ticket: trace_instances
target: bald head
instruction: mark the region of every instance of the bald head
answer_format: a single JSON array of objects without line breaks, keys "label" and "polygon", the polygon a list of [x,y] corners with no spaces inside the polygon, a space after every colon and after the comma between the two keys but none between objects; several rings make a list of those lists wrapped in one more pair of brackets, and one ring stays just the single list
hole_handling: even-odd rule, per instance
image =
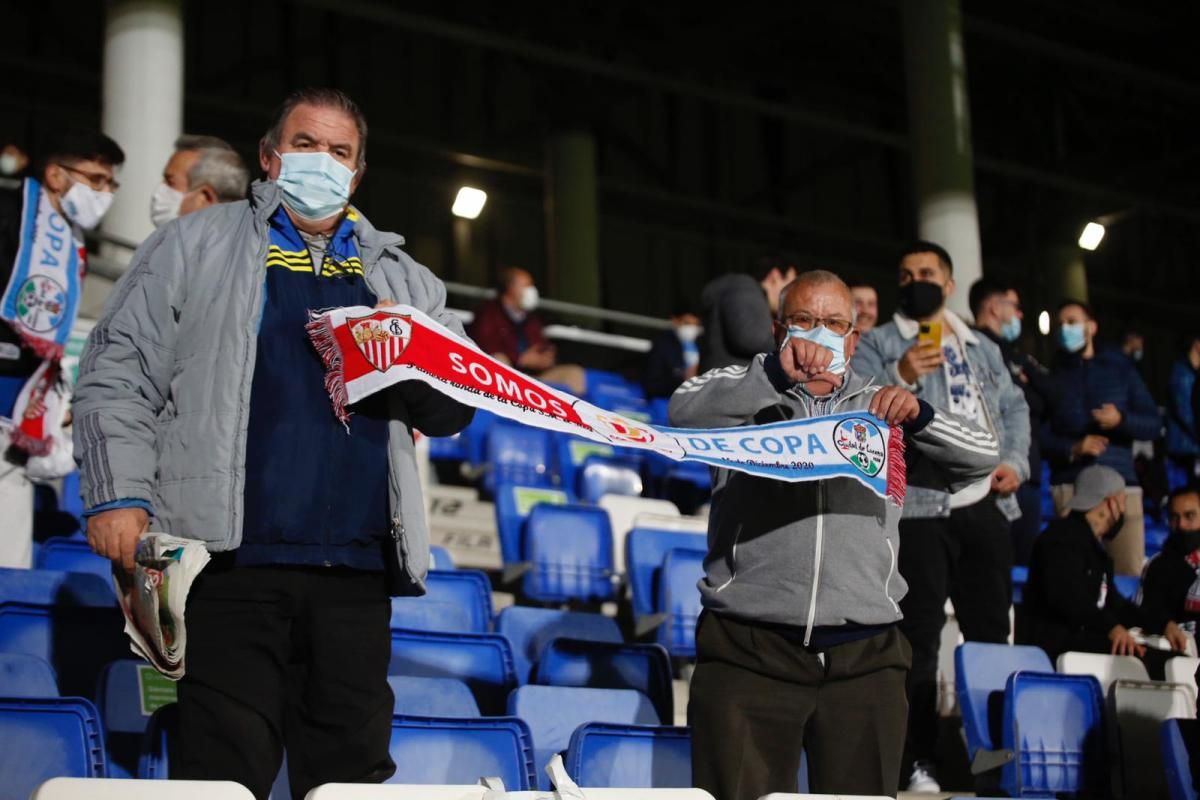
[{"label": "bald head", "polygon": [[[779,321],[783,322],[791,315],[799,311],[807,311],[823,317],[839,316],[853,322],[855,317],[853,297],[849,286],[835,273],[825,270],[810,270],[800,274],[781,291],[778,312]],[[835,311],[818,311],[811,306],[819,298],[821,306],[831,308]]]}]

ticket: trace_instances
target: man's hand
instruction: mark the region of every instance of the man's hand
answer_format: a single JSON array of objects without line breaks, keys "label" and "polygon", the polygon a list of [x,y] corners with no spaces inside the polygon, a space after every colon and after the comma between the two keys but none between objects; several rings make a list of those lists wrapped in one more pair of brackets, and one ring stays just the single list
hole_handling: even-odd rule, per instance
[{"label": "man's hand", "polygon": [[834,355],[832,350],[814,342],[799,338],[789,338],[779,353],[780,363],[785,373],[793,383],[807,382],[827,371],[833,360]]},{"label": "man's hand", "polygon": [[919,378],[940,368],[944,361],[944,356],[941,348],[933,344],[917,342],[901,358],[897,365],[897,370],[901,378],[909,384],[915,383]]},{"label": "man's hand", "polygon": [[1187,652],[1191,637],[1173,621],[1169,621],[1165,627],[1164,634],[1173,651],[1183,653]]},{"label": "man's hand", "polygon": [[1100,435],[1087,435],[1073,446],[1072,451],[1072,459],[1078,459],[1087,456],[1094,457],[1098,457],[1104,453],[1108,445],[1108,438]]},{"label": "man's hand", "polygon": [[997,467],[992,476],[991,486],[992,490],[1001,495],[1010,495],[1019,489],[1020,485],[1020,480],[1016,471],[1010,466],[1006,464],[1002,464]]},{"label": "man's hand", "polygon": [[1145,651],[1145,647],[1139,643],[1128,629],[1121,625],[1116,625],[1109,631],[1108,636],[1111,643],[1110,653],[1114,655],[1131,655],[1141,657]]},{"label": "man's hand", "polygon": [[875,416],[885,421],[890,425],[897,425],[916,419],[920,411],[919,401],[912,393],[898,386],[886,386],[876,392],[869,406],[868,411]]},{"label": "man's hand", "polygon": [[87,527],[87,539],[93,551],[121,566],[128,572],[133,573],[136,548],[140,535],[149,529],[149,516],[145,510],[138,508],[121,508],[102,512],[88,518]]},{"label": "man's hand", "polygon": [[539,372],[549,369],[555,365],[555,351],[553,347],[548,345],[539,345],[528,348],[518,356],[517,366],[525,369]]},{"label": "man's hand", "polygon": [[1112,430],[1119,426],[1123,418],[1119,410],[1111,403],[1106,403],[1091,412],[1093,418],[1103,430]]}]

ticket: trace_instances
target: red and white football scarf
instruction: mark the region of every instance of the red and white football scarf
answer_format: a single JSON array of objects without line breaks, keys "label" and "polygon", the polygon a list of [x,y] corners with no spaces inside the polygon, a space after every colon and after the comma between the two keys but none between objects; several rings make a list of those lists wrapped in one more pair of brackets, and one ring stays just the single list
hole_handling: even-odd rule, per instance
[{"label": "red and white football scarf", "polygon": [[1192,613],[1200,613],[1200,550],[1194,550],[1185,556],[1185,560],[1190,567],[1196,572],[1196,579],[1189,588],[1185,601],[1185,610]]},{"label": "red and white football scarf", "polygon": [[903,433],[862,410],[759,426],[707,430],[659,427],[608,411],[547,385],[495,359],[410,305],[385,308],[347,307],[315,314],[306,328],[327,369],[326,384],[337,417],[346,423],[349,405],[404,380],[420,380],[457,401],[535,427],[576,435],[593,441],[654,452],[677,461],[692,461],[791,482],[850,477],[900,506],[903,502],[906,483]]},{"label": "red and white football scarf", "polygon": [[34,457],[46,457],[56,450],[67,451],[69,461],[70,436],[64,433],[63,423],[70,404],[71,392],[68,379],[63,373],[58,362],[47,360],[38,367],[22,389],[16,401],[13,413],[11,440],[13,445]]}]

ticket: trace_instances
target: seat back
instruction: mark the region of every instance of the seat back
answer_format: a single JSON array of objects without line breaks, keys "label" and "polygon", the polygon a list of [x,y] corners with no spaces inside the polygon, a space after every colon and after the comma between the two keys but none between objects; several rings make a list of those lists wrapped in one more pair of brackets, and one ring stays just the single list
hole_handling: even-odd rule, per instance
[{"label": "seat back", "polygon": [[1196,674],[1200,667],[1200,658],[1188,656],[1177,656],[1167,660],[1165,666],[1165,677],[1168,682],[1186,685],[1192,693],[1193,701],[1197,698],[1197,689]]},{"label": "seat back", "polygon": [[1003,714],[1002,745],[1015,755],[1001,770],[1001,787],[1010,795],[1077,793],[1102,794],[1107,785],[1109,768],[1101,686],[1094,677],[1020,671],[1010,676],[1006,687]]},{"label": "seat back", "polygon": [[578,490],[580,498],[585,502],[594,504],[607,494],[636,497],[642,495],[643,487],[641,476],[636,464],[625,460],[600,456],[589,456],[582,468]]},{"label": "seat back", "polygon": [[1115,575],[1114,578],[1114,584],[1117,591],[1127,599],[1134,600],[1137,596],[1140,589],[1140,576]]},{"label": "seat back", "polygon": [[491,586],[486,574],[476,570],[445,570],[429,570],[426,581],[426,594],[419,597],[396,597],[392,599],[391,628],[466,633],[485,633],[491,630],[492,616]]},{"label": "seat back", "polygon": [[445,547],[439,546],[430,546],[430,565],[432,569],[447,571],[456,570],[456,565],[450,553]]},{"label": "seat back", "polygon": [[552,433],[546,430],[504,420],[497,420],[491,428],[488,440],[488,471],[485,481],[487,488],[493,488],[503,483],[515,483],[532,486],[553,486]]},{"label": "seat back", "polygon": [[112,580],[112,561],[94,553],[86,540],[81,538],[55,537],[44,541],[38,549],[35,564],[36,569],[95,574],[111,586]]},{"label": "seat back", "polygon": [[666,555],[659,578],[659,594],[662,604],[661,611],[666,615],[663,624],[657,628],[657,641],[673,656],[691,658],[695,656],[695,629],[702,607],[698,583],[703,578],[705,551],[690,549],[672,549]]},{"label": "seat back", "polygon": [[116,607],[117,601],[111,578],[102,579],[93,574],[69,572],[57,570],[0,568],[0,603],[17,602],[41,605],[107,606]]},{"label": "seat back", "polygon": [[[547,764],[554,755],[567,749],[571,736],[580,725],[589,722],[608,722],[622,724],[658,725],[660,721],[650,701],[642,694],[633,690],[603,689],[530,685],[518,688],[509,696],[508,713],[526,720],[533,734],[535,760],[537,764]],[[550,788],[549,778],[543,772],[538,775],[539,787],[545,790]]]},{"label": "seat back", "polygon": [[1161,723],[1160,732],[1161,749],[1167,786],[1171,800],[1196,800],[1198,793],[1193,781],[1191,763],[1193,758],[1200,758],[1200,752],[1193,753],[1189,748],[1189,743],[1200,742],[1200,721],[1189,719],[1168,719]]},{"label": "seat back", "polygon": [[174,745],[178,729],[178,705],[173,703],[162,706],[153,713],[148,721],[138,762],[137,778],[144,780],[166,780],[170,778],[169,770],[170,752]]},{"label": "seat back", "polygon": [[30,654],[0,652],[0,697],[15,698],[34,698],[55,697],[59,695],[56,676],[52,667],[43,659]]},{"label": "seat back", "polygon": [[475,697],[480,710],[485,714],[502,714],[508,693],[516,684],[516,676],[511,647],[507,639],[499,634],[454,634],[393,629],[391,633],[392,651],[388,674],[420,677],[455,678],[465,682]]},{"label": "seat back", "polygon": [[609,514],[614,546],[614,566],[617,574],[626,574],[625,542],[629,532],[633,529],[640,515],[652,515],[660,517],[679,517],[678,508],[668,500],[612,494],[608,494],[600,497],[596,503]]},{"label": "seat back", "polygon": [[1023,604],[1023,593],[1029,577],[1029,567],[1017,565],[1012,567],[1011,575],[1012,577],[1012,602],[1014,606],[1019,606]]},{"label": "seat back", "polygon": [[523,560],[532,563],[532,569],[525,575],[523,587],[526,597],[539,602],[563,603],[572,600],[606,600],[614,595],[612,544],[611,531],[608,516],[602,509],[586,506],[562,506],[540,505],[533,508],[527,521],[522,551]]},{"label": "seat back", "polygon": [[659,576],[664,559],[669,551],[676,548],[687,548],[702,550],[706,547],[706,539],[700,534],[688,531],[672,531],[655,528],[634,527],[629,533],[625,543],[627,575],[630,587],[632,608],[636,619],[652,614],[661,606],[657,593]]},{"label": "seat back", "polygon": [[97,703],[104,729],[109,776],[116,778],[131,778],[136,776],[144,736],[152,714],[164,705],[176,702],[177,696],[176,684],[161,675],[150,665],[140,660],[124,659],[107,664],[101,675],[97,688]]},{"label": "seat back", "polygon": [[59,693],[65,696],[93,696],[100,672],[108,663],[129,656],[129,645],[124,633],[124,617],[116,607],[53,606],[24,603],[0,603],[0,651],[32,655],[47,661],[54,669],[58,679]]},{"label": "seat back", "polygon": [[578,437],[565,435],[558,437],[556,445],[556,467],[561,485],[575,492],[579,485],[579,476],[585,462],[590,456],[615,457],[618,451],[611,445]]},{"label": "seat back", "polygon": [[600,614],[566,611],[519,606],[511,606],[502,610],[496,620],[496,631],[508,638],[512,646],[518,681],[521,685],[532,680],[532,666],[540,657],[547,644],[559,637],[569,637],[573,639],[603,642],[622,642],[622,634],[615,620]]},{"label": "seat back", "polygon": [[592,722],[579,726],[571,737],[565,762],[568,772],[580,787],[660,788],[686,788],[692,786],[690,731],[685,727],[618,725]]},{"label": "seat back", "polygon": [[504,483],[497,485],[494,493],[497,522],[497,531],[500,542],[501,556],[504,564],[515,564],[521,560],[521,549],[522,535],[525,523],[532,509],[540,503],[555,505],[566,505],[569,501],[569,495],[564,491],[553,488]]},{"label": "seat back", "polygon": [[1065,652],[1058,656],[1056,667],[1059,673],[1073,675],[1092,675],[1099,681],[1103,691],[1106,695],[1114,682],[1118,680],[1149,681],[1149,677],[1144,664],[1136,656],[1119,656],[1106,654],[1077,652]]},{"label": "seat back", "polygon": [[239,784],[229,781],[197,781],[147,782],[127,779],[67,778],[55,778],[41,785],[29,800],[255,800],[249,790]]},{"label": "seat back", "polygon": [[104,743],[98,712],[90,702],[81,698],[43,698],[39,699],[0,699],[0,776],[4,777],[1,791],[5,797],[26,798],[43,782],[54,777],[92,778],[105,776]]},{"label": "seat back", "polygon": [[452,678],[433,678],[397,675],[388,675],[388,682],[394,697],[394,713],[398,715],[428,717],[476,718],[480,716],[479,707],[469,687],[463,680]]},{"label": "seat back", "polygon": [[461,784],[477,783],[481,777],[500,777],[508,791],[526,791],[533,788],[535,766],[533,740],[528,726],[522,720],[509,717],[484,717],[473,719],[458,719],[406,716],[398,715],[393,718],[390,751],[397,770],[388,783]]},{"label": "seat back", "polygon": [[1190,691],[1184,685],[1160,682],[1116,680],[1112,686],[1110,702],[1117,723],[1123,780],[1126,797],[1141,796],[1152,797],[1165,795],[1167,789],[1159,733],[1163,720],[1173,718],[1194,719],[1196,714],[1195,703]]},{"label": "seat back", "polygon": [[673,674],[669,655],[661,645],[586,641],[560,637],[549,642],[543,651],[535,669],[533,682],[542,685],[567,686],[638,690],[652,701],[660,720],[670,721],[674,719]]},{"label": "seat back", "polygon": [[993,750],[999,748],[999,732],[1004,692],[1010,675],[1020,670],[1036,672],[1052,672],[1053,668],[1045,651],[1038,647],[969,642],[958,646],[955,652],[955,685],[969,757],[973,760],[979,750]]}]

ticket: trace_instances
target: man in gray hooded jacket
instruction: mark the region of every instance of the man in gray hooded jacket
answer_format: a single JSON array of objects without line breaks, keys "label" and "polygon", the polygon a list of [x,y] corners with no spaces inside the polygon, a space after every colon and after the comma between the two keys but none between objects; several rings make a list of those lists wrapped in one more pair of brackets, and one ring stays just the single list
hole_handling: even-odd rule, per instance
[{"label": "man in gray hooded jacket", "polygon": [[213,558],[188,595],[186,673],[178,687],[179,732],[172,758],[172,778],[235,780],[266,800],[287,748],[291,795],[302,799],[313,786],[328,782],[382,782],[396,770],[388,752],[393,700],[386,676],[391,653],[389,594],[423,594],[429,544],[413,446],[413,429],[435,436],[452,434],[468,424],[473,412],[418,382],[404,383],[355,405],[347,428],[335,419],[324,385],[324,368],[304,332],[310,308],[409,303],[461,335],[463,327],[444,309],[445,287],[402,250],[403,238],[376,230],[348,201],[365,167],[366,121],[353,101],[334,89],[300,91],[286,100],[260,146],[260,163],[268,180],[255,183],[249,200],[211,207],[164,225],[139,248],[87,343],[75,399],[75,433],[91,546],[125,570],[132,566],[138,536],[149,527],[205,543]]},{"label": "man in gray hooded jacket", "polygon": [[[900,509],[850,478],[789,483],[717,469],[701,590],[705,610],[697,627],[697,666],[691,684],[689,719],[693,732],[693,780],[720,800],[751,800],[773,792],[795,792],[802,749],[808,753],[810,788],[813,792],[881,795],[895,792],[906,721],[905,680],[912,654],[897,626],[906,585],[896,568]],[[734,427],[863,410],[903,430],[907,442],[908,484],[959,488],[987,476],[998,462],[997,440],[982,427],[934,408],[900,387],[875,385],[846,368],[858,340],[850,291],[836,275],[821,270],[802,274],[782,292],[776,331],[780,352],[759,355],[747,366],[710,371],[683,384],[670,400],[671,422],[682,427]]]}]

